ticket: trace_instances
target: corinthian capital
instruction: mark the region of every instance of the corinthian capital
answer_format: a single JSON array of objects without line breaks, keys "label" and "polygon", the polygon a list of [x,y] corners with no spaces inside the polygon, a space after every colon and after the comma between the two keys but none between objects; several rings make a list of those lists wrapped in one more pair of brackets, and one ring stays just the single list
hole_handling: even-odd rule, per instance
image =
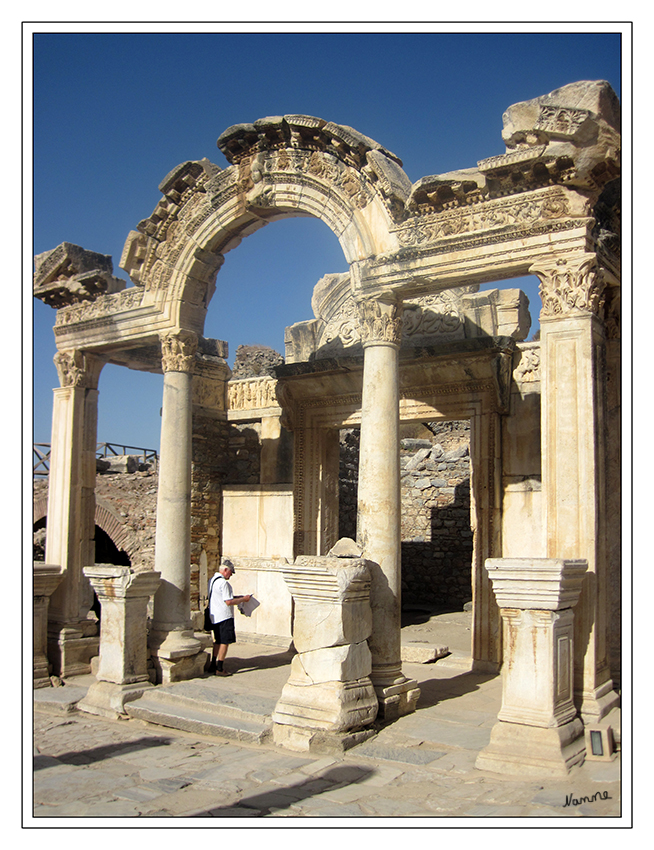
[{"label": "corinthian capital", "polygon": [[387,299],[368,298],[357,302],[359,328],[363,347],[374,344],[387,343],[399,346],[401,342],[401,335],[403,306],[402,302],[391,298]]},{"label": "corinthian capital", "polygon": [[105,361],[84,351],[76,349],[57,351],[53,359],[62,387],[79,387],[97,389],[100,373]]},{"label": "corinthian capital", "polygon": [[192,373],[194,369],[195,357],[198,346],[198,339],[196,334],[190,331],[183,330],[160,335],[162,358],[162,368],[164,372],[185,372]]},{"label": "corinthian capital", "polygon": [[569,259],[560,259],[550,264],[536,264],[528,270],[539,277],[540,285],[539,289],[542,302],[541,317],[553,318],[587,313],[597,315],[601,313],[603,306],[605,283],[601,269],[598,265],[595,254],[589,254]]}]

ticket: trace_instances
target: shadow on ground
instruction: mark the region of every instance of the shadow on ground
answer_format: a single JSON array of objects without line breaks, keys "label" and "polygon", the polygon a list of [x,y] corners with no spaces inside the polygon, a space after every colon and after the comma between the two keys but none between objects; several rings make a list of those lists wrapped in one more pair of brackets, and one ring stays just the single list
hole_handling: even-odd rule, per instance
[{"label": "shadow on ground", "polygon": [[344,766],[331,769],[322,775],[285,787],[243,798],[233,805],[212,808],[196,814],[192,817],[262,817],[270,814],[271,810],[280,811],[317,794],[338,789],[364,781],[376,773],[374,769],[355,766]]}]

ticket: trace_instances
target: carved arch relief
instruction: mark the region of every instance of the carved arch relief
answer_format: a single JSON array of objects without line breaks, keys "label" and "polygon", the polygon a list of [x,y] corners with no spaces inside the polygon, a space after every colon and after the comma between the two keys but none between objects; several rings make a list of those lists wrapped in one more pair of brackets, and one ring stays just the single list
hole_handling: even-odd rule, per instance
[{"label": "carved arch relief", "polygon": [[215,278],[226,252],[236,247],[244,237],[272,221],[286,217],[309,216],[320,219],[336,234],[348,263],[394,252],[400,247],[393,226],[393,211],[406,202],[411,186],[398,158],[370,139],[349,128],[305,116],[287,116],[228,129],[217,142],[231,165],[224,170],[206,160],[181,164],[159,185],[164,197],[150,217],[140,223],[127,239],[121,263],[134,282],[145,289],[145,300],[187,305],[204,312],[213,294]]}]

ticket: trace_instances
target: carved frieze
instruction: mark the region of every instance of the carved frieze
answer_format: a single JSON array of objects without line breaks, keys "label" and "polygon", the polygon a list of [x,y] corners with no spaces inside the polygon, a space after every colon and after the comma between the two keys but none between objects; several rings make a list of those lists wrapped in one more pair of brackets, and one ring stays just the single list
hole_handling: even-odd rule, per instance
[{"label": "carved frieze", "polygon": [[561,259],[550,265],[536,264],[529,269],[530,273],[538,276],[540,280],[539,290],[542,302],[541,318],[558,317],[583,313],[599,315],[603,307],[605,284],[594,253],[579,258]]},{"label": "carved frieze", "polygon": [[445,210],[437,215],[425,216],[418,222],[413,218],[397,232],[401,245],[409,247],[423,245],[449,237],[477,232],[485,232],[510,227],[524,227],[543,222],[548,223],[575,215],[584,214],[582,210],[572,210],[569,197],[564,190],[556,189],[525,197],[488,200],[450,210]]},{"label": "carved frieze", "polygon": [[95,301],[63,307],[57,311],[56,322],[56,327],[75,324],[117,315],[140,306],[143,298],[143,288],[131,287],[118,293],[98,297]]},{"label": "carved frieze", "polygon": [[371,201],[371,195],[368,178],[358,170],[346,164],[335,155],[329,152],[282,149],[259,154],[253,159],[250,171],[253,186],[258,190],[247,199],[251,206],[271,206],[275,183],[283,183],[292,173],[294,182],[299,182],[309,187],[315,187],[315,181],[329,184],[350,203],[358,208],[363,208]]},{"label": "carved frieze", "polygon": [[160,335],[162,358],[162,368],[164,372],[185,372],[192,373],[194,369],[195,357],[198,346],[198,339],[195,333],[183,330],[176,332],[168,333]]},{"label": "carved frieze", "polygon": [[247,410],[262,409],[280,406],[277,397],[277,380],[269,377],[259,378],[243,379],[230,381],[228,385],[228,409],[233,410]]}]

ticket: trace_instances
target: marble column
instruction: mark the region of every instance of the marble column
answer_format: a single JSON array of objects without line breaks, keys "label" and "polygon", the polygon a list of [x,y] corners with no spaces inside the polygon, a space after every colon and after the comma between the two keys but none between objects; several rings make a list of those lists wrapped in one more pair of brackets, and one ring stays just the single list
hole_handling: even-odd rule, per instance
[{"label": "marble column", "polygon": [[101,628],[99,665],[96,680],[91,686],[83,700],[78,704],[78,709],[101,716],[116,717],[126,714],[124,707],[126,703],[140,697],[145,689],[152,687],[147,670],[147,607],[149,599],[157,589],[160,579],[159,573],[153,571],[137,572],[128,567],[102,564],[84,568],[84,572],[95,590],[101,605]]},{"label": "marble column", "polygon": [[164,377],[155,550],[155,566],[161,577],[161,583],[154,597],[153,620],[149,640],[159,681],[164,683],[196,677],[201,674],[206,660],[200,643],[193,635],[190,607],[192,410],[192,380],[198,340],[195,334],[186,330],[161,336],[162,362]]},{"label": "marble column", "polygon": [[415,681],[406,679],[401,671],[401,504],[399,450],[399,352],[401,337],[402,304],[390,297],[363,300],[358,304],[360,329],[364,352],[358,497],[357,538],[366,559],[372,563],[371,603],[372,611],[372,633],[369,642],[372,655],[371,679],[379,700],[380,715],[388,719],[413,712],[420,692]]},{"label": "marble column", "polygon": [[512,558],[486,560],[486,566],[501,613],[504,629],[504,660],[502,670],[502,705],[488,746],[481,751],[476,762],[477,768],[503,773],[539,776],[565,776],[574,765],[582,763],[585,756],[583,726],[573,701],[574,607],[578,601],[587,567],[586,560]]},{"label": "marble column", "polygon": [[619,703],[611,680],[607,650],[607,565],[605,534],[607,520],[605,483],[606,445],[606,344],[603,316],[605,280],[594,253],[534,265],[530,271],[539,277],[542,306],[540,319],[541,337],[541,422],[543,502],[547,557],[588,560],[588,567],[575,617],[575,699],[584,722],[597,722]]},{"label": "marble column", "polygon": [[65,350],[57,353],[54,358],[61,385],[54,392],[47,520],[46,562],[60,565],[65,575],[51,597],[49,609],[48,654],[54,673],[63,677],[90,673],[90,659],[97,654],[99,640],[96,620],[86,619],[93,601],[92,590],[82,571],[83,565],[95,561],[95,489],[97,428],[98,382],[104,360],[81,350]]},{"label": "marble column", "polygon": [[47,634],[49,601],[50,597],[63,578],[63,573],[59,565],[51,565],[40,562],[34,562],[33,583],[33,685],[35,689],[51,686],[50,675],[50,666],[47,656]]}]

